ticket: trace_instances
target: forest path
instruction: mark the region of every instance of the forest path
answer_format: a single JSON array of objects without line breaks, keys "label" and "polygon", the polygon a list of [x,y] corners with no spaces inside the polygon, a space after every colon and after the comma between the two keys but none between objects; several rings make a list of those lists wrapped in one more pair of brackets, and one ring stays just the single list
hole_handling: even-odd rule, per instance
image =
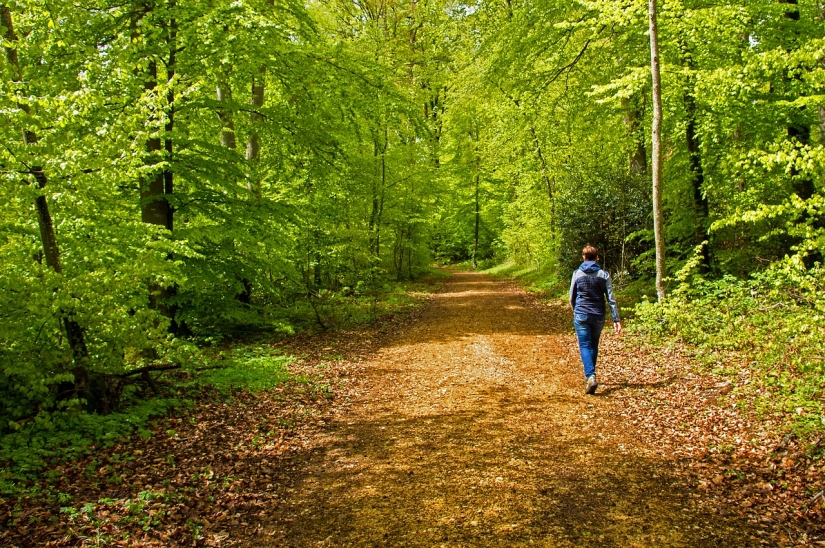
[{"label": "forest path", "polygon": [[452,275],[441,291],[433,297],[417,321],[389,341],[363,364],[361,386],[350,407],[319,433],[312,450],[279,477],[281,500],[261,519],[263,529],[250,545],[261,546],[729,546],[754,545],[745,524],[721,519],[695,492],[689,479],[646,449],[630,425],[622,423],[614,396],[622,387],[602,386],[597,396],[586,396],[568,311],[559,306],[546,308],[512,284],[473,272]]}]

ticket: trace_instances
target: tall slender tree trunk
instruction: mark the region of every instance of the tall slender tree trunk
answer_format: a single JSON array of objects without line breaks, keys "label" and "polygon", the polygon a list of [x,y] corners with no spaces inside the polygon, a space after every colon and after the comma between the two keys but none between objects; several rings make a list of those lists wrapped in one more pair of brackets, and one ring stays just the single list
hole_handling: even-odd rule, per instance
[{"label": "tall slender tree trunk", "polygon": [[[160,171],[155,175],[141,183],[141,218],[144,223],[158,225],[170,229],[169,225],[172,217],[169,210],[169,204],[165,196],[165,171]],[[159,159],[161,148],[161,139],[159,135],[147,139],[146,148],[150,162],[156,163]],[[150,92],[157,88],[157,61],[153,59],[149,62],[145,85],[145,91]]]},{"label": "tall slender tree trunk", "polygon": [[383,131],[383,142],[380,142],[378,135],[374,135],[374,159],[376,163],[376,172],[373,177],[372,190],[372,208],[369,221],[370,241],[369,246],[375,256],[380,258],[380,238],[384,201],[384,194],[386,186],[386,153],[388,146],[388,129],[385,127]]},{"label": "tall slender tree trunk", "polygon": [[641,122],[643,116],[641,110],[636,102],[630,98],[622,98],[621,103],[624,113],[623,122],[632,140],[633,144],[628,154],[628,167],[630,174],[636,176],[647,174],[647,154],[645,145],[644,134]]},{"label": "tall slender tree trunk", "polygon": [[[222,125],[220,136],[221,145],[229,149],[233,150],[237,149],[233,111],[229,108],[223,108],[218,111],[218,115]],[[217,84],[216,91],[217,100],[222,103],[228,103],[232,101],[232,93],[231,86],[228,81],[222,81]]]},{"label": "tall slender tree trunk", "polygon": [[261,66],[258,77],[253,77],[252,84],[252,94],[250,103],[253,108],[250,118],[252,125],[252,131],[249,140],[246,145],[246,159],[252,166],[253,180],[248,183],[247,187],[256,197],[260,198],[262,193],[260,176],[257,164],[260,156],[260,140],[257,126],[263,118],[259,111],[264,105],[265,86],[266,68]]},{"label": "tall slender tree trunk", "polygon": [[412,280],[413,277],[412,272],[412,261],[413,239],[413,226],[409,226],[408,231],[407,259],[408,279]]},{"label": "tall slender tree trunk", "polygon": [[[164,26],[166,33],[167,60],[165,64],[168,89],[166,96],[164,134],[151,137],[147,140],[146,147],[147,157],[150,164],[156,164],[162,159],[166,161],[166,167],[155,175],[141,181],[141,220],[145,223],[163,227],[171,232],[174,227],[174,210],[170,198],[174,192],[174,173],[172,169],[174,150],[175,94],[172,86],[176,68],[177,40],[177,23],[173,16]],[[170,320],[169,331],[176,335],[185,332],[186,327],[176,321],[176,307],[171,305],[169,301],[176,294],[176,287],[167,287],[149,283],[149,306]],[[144,88],[148,94],[158,88],[158,60],[153,58],[149,61],[145,78]],[[145,349],[146,355],[152,359],[157,358],[153,349]],[[133,23],[133,33],[137,30],[137,19]],[[168,7],[173,10],[176,4],[172,0]]]},{"label": "tall slender tree trunk", "polygon": [[[167,91],[167,121],[165,125],[165,131],[164,144],[167,168],[163,171],[164,185],[164,190],[167,206],[166,210],[167,216],[166,226],[169,231],[173,230],[174,218],[174,208],[168,198],[174,194],[174,175],[172,170],[174,149],[173,137],[175,113],[175,97],[174,88],[171,84],[175,76],[177,47],[177,24],[175,19],[171,18],[168,30],[168,44],[169,52],[167,64],[167,78],[170,85]],[[170,6],[174,7],[174,0]]]},{"label": "tall slender tree trunk", "polygon": [[[221,145],[231,150],[237,149],[233,110],[231,108],[222,108],[218,110],[218,116],[222,124],[220,135],[220,139]],[[245,277],[239,277],[242,287],[242,291],[236,296],[237,300],[245,304],[251,304],[252,300],[252,292],[253,286],[252,281]],[[216,89],[216,96],[218,101],[222,103],[228,103],[232,101],[232,90],[228,80],[223,80],[218,82]],[[254,188],[250,182],[247,187],[250,191]],[[258,152],[257,145],[253,146],[256,156]],[[261,102],[263,98],[262,92],[260,96]],[[234,240],[231,242],[234,248]]]},{"label": "tall slender tree trunk", "polygon": [[542,178],[545,184],[545,190],[547,194],[550,206],[551,217],[551,221],[555,226],[555,205],[553,185],[549,176],[549,171],[537,133],[534,126],[531,123],[528,128],[530,134],[540,163]]},{"label": "tall slender tree trunk", "polygon": [[480,217],[479,194],[479,182],[480,176],[478,172],[476,172],[475,181],[475,216],[474,237],[474,241],[472,259],[473,268],[474,270],[478,268],[477,258],[479,239]]},{"label": "tall slender tree trunk", "polygon": [[665,297],[664,279],[666,275],[664,229],[664,223],[662,207],[662,184],[661,180],[662,170],[661,132],[662,120],[661,83],[660,74],[656,0],[649,0],[649,18],[653,104],[652,145],[652,187],[654,232],[656,259],[656,288],[658,300],[662,301]]},{"label": "tall slender tree trunk", "polygon": [[[60,310],[60,322],[65,332],[72,355],[73,361],[74,390],[76,395],[85,394],[88,383],[88,372],[87,368],[88,350],[85,341],[85,329],[72,318],[69,312]],[[42,194],[35,198],[34,203],[38,220],[41,243],[46,264],[55,274],[62,274],[59,249],[52,219],[46,197]],[[16,48],[11,45],[18,43],[18,38],[14,30],[12,13],[8,5],[4,4],[0,8],[0,25],[6,29],[4,38],[7,44],[5,50],[7,60],[13,72],[12,80],[17,83],[22,83],[22,73]],[[49,180],[40,165],[30,167],[30,173],[34,178],[39,189],[44,190]],[[25,145],[34,145],[37,141],[37,134],[33,131],[24,128],[22,138]],[[30,113],[29,105],[22,104],[18,105],[26,114]]]},{"label": "tall slender tree trunk", "polygon": [[[701,270],[706,273],[710,267],[710,256],[708,222],[709,214],[709,207],[707,199],[704,193],[704,178],[699,137],[697,133],[697,118],[695,96],[695,84],[693,76],[689,74],[686,81],[686,87],[684,95],[684,102],[686,117],[685,136],[690,168],[692,173],[692,183],[695,231],[694,236],[694,244],[701,247]],[[686,63],[688,70],[692,70],[692,64],[688,57]],[[686,56],[691,55],[686,51]]]}]

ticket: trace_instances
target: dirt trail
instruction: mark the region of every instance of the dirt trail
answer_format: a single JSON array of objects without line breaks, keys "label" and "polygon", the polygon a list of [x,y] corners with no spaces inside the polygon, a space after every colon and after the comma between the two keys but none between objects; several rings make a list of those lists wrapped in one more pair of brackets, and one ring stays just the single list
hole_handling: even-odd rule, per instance
[{"label": "dirt trail", "polygon": [[291,463],[292,468],[280,478],[281,499],[263,520],[263,529],[249,546],[267,546],[740,546],[757,544],[745,524],[722,520],[694,491],[691,478],[675,470],[671,462],[656,459],[617,415],[619,386],[603,386],[596,397],[583,395],[583,379],[567,310],[540,307],[527,294],[508,283],[478,274],[463,273],[452,276],[441,292],[433,297],[420,318],[376,353],[362,368],[363,381],[351,407],[318,435],[313,452]]}]

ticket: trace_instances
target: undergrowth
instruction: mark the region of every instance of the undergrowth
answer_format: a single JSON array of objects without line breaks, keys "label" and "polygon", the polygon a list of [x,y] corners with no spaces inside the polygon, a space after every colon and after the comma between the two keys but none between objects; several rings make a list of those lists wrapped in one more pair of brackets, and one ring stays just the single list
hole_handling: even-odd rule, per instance
[{"label": "undergrowth", "polygon": [[[288,367],[292,357],[274,354],[271,346],[273,339],[283,337],[285,333],[275,334],[270,329],[257,332],[239,331],[221,336],[198,338],[201,349],[184,369],[162,373],[155,383],[160,393],[153,394],[146,385],[133,384],[125,387],[118,411],[104,415],[87,412],[80,405],[49,408],[43,407],[29,420],[21,421],[0,432],[0,494],[12,495],[32,486],[32,481],[52,463],[76,458],[129,437],[150,435],[147,426],[153,418],[188,411],[207,388],[223,397],[230,397],[234,391],[254,392],[273,388],[286,381],[307,382],[291,374]],[[408,309],[417,301],[417,297],[432,290],[432,282],[449,274],[434,269],[423,282],[385,283],[377,295],[359,294],[330,296],[326,301],[317,303],[319,316],[328,330],[367,322]],[[308,319],[302,323],[297,313],[293,318],[296,328],[291,332],[312,331],[320,327]]]},{"label": "undergrowth", "polygon": [[292,380],[288,367],[292,357],[273,355],[271,349],[252,345],[245,345],[214,355],[213,365],[201,370],[183,371],[172,375],[161,384],[162,395],[146,399],[133,385],[124,397],[124,410],[105,415],[69,410],[41,414],[37,419],[21,425],[17,431],[4,434],[0,439],[0,462],[4,463],[0,475],[0,493],[7,494],[15,492],[19,486],[28,482],[52,462],[76,458],[100,447],[107,447],[132,435],[145,437],[151,433],[144,428],[152,418],[189,409],[197,398],[207,387],[224,396],[229,396],[233,390],[257,391],[270,389],[287,380]]},{"label": "undergrowth", "polygon": [[654,344],[681,343],[696,349],[700,363],[715,373],[732,380],[743,404],[753,409],[764,419],[771,419],[786,426],[802,437],[823,433],[825,422],[822,387],[825,383],[825,271],[820,267],[808,270],[796,258],[790,258],[745,280],[727,276],[717,280],[707,280],[691,274],[690,264],[676,277],[682,283],[663,303],[643,302],[637,307],[638,321],[635,325]]}]

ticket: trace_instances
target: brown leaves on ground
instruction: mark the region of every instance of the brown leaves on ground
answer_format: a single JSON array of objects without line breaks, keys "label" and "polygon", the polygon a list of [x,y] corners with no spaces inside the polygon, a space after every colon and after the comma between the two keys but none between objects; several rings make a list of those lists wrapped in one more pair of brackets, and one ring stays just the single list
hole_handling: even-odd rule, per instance
[{"label": "brown leaves on ground", "polygon": [[[606,364],[600,378],[622,409],[621,415],[633,425],[638,434],[659,457],[673,460],[675,465],[697,477],[699,493],[714,501],[720,515],[738,515],[761,528],[766,544],[778,546],[825,544],[825,502],[821,498],[825,485],[825,462],[822,458],[821,439],[806,443],[785,431],[783,422],[758,417],[748,399],[760,396],[745,388],[749,374],[746,366],[742,364],[738,378],[733,380],[717,376],[697,364],[691,349],[674,344],[662,349],[652,348],[637,336],[632,335],[621,339],[607,338],[600,359]],[[737,363],[735,354],[730,361]]]},{"label": "brown leaves on ground", "polygon": [[53,471],[53,491],[63,493],[62,502],[44,497],[0,501],[0,546],[517,546],[652,546],[787,546],[821,542],[821,462],[809,459],[793,439],[775,434],[776,425],[762,423],[735,406],[736,389],[693,366],[689,355],[646,350],[630,337],[604,336],[600,358],[598,395],[585,397],[580,363],[568,311],[558,304],[544,305],[512,285],[476,274],[457,274],[420,311],[357,330],[294,338],[277,350],[300,358],[289,367],[309,382],[293,382],[256,395],[238,392],[228,399],[207,392],[191,413],[155,423],[150,440],[134,439]]},{"label": "brown leaves on ground", "polygon": [[308,382],[288,382],[275,389],[254,394],[237,391],[228,398],[210,390],[202,394],[192,412],[154,422],[149,440],[135,437],[70,464],[57,466],[41,475],[52,496],[28,496],[20,500],[0,498],[0,547],[58,546],[225,546],[237,541],[238,537],[254,533],[261,514],[280,501],[273,484],[281,471],[290,469],[334,414],[346,411],[359,361],[374,351],[389,334],[403,327],[411,315],[396,315],[375,325],[338,333],[296,337],[273,347],[273,353],[296,356],[297,360],[289,366],[293,375]]}]

